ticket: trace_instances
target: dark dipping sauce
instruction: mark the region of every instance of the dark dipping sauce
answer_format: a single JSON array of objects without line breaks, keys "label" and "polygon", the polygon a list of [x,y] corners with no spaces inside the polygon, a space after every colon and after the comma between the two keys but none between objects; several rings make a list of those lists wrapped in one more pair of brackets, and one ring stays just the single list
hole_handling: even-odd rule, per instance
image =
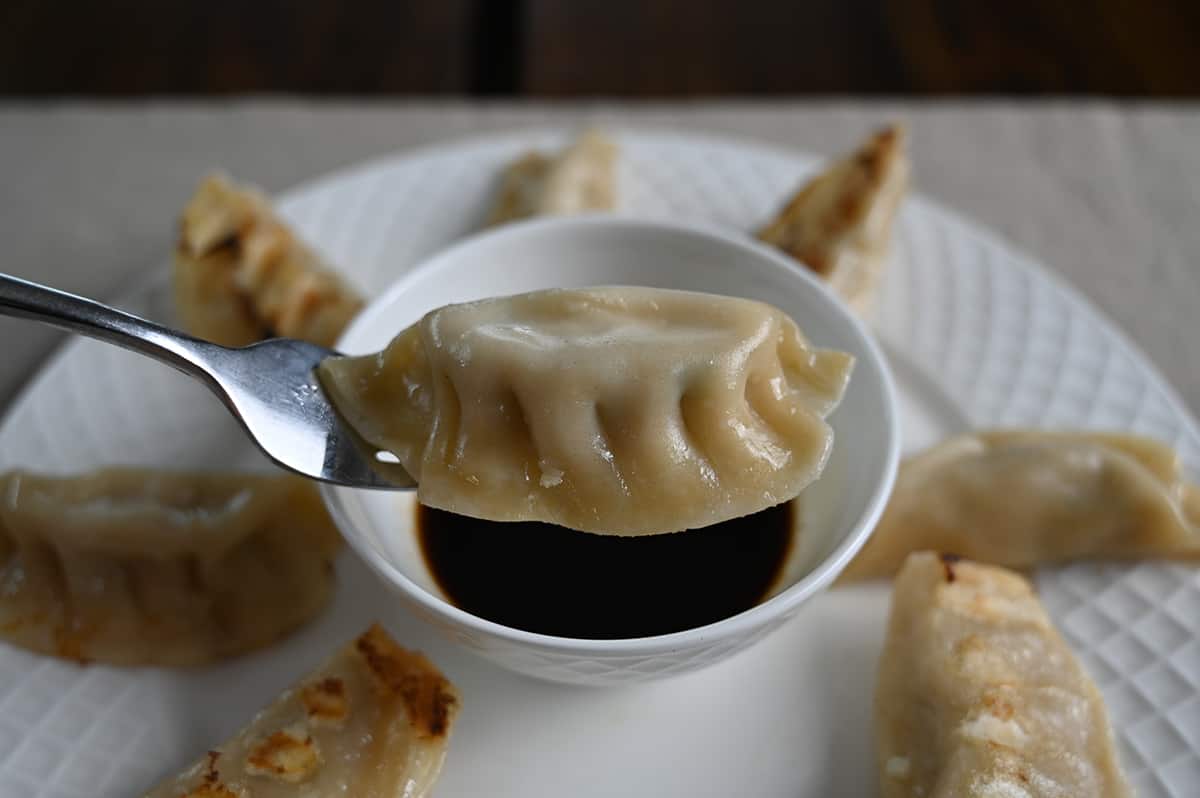
[{"label": "dark dipping sauce", "polygon": [[793,539],[793,511],[790,502],[757,513],[700,529],[659,535],[623,537],[585,533],[545,523],[485,521],[418,505],[417,520],[418,537],[426,561],[439,587],[454,605],[474,615],[513,628],[555,636],[590,639],[638,638],[696,628],[737,614],[763,601],[781,572]]}]

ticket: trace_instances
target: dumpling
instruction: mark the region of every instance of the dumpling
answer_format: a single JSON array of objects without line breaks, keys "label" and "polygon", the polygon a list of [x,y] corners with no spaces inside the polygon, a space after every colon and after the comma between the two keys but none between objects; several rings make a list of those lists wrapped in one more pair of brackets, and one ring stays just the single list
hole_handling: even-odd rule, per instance
[{"label": "dumpling", "polygon": [[903,463],[891,499],[874,533],[841,577],[843,581],[891,576],[910,552],[926,549],[950,552],[975,560],[1015,568],[1086,558],[1200,558],[1200,488],[1185,482],[1176,453],[1160,443],[1135,436],[1081,432],[994,430],[953,438]]},{"label": "dumpling", "polygon": [[318,373],[335,406],[368,443],[394,454],[418,483],[421,503],[465,515],[496,520],[541,520],[580,530],[621,535],[647,534],[700,527],[752,513],[792,498],[820,474],[831,451],[834,433],[824,419],[841,400],[853,363],[851,355],[811,347],[792,320],[766,304],[743,299],[650,288],[608,287],[544,291],[435,309],[394,339],[382,353],[323,361]]},{"label": "dumpling", "polygon": [[107,469],[76,477],[51,477],[12,472],[0,476],[0,638],[34,651],[80,660],[126,665],[193,665],[225,658],[268,645],[311,619],[328,604],[333,585],[333,559],[341,540],[312,484],[299,477],[155,472],[136,469]]},{"label": "dumpling", "polygon": [[441,770],[459,700],[453,685],[422,655],[400,648],[380,626],[373,626],[309,676],[282,693],[229,740],[211,750],[184,771],[145,794],[145,798],[324,798],[329,795],[358,798],[419,798],[428,795]]},{"label": "dumpling", "polygon": [[357,293],[275,215],[266,197],[254,189],[236,186],[220,174],[205,178],[184,210],[174,269],[175,304],[184,329],[193,335],[227,346],[243,346],[271,337],[297,338],[330,348],[363,304]]},{"label": "dumpling", "polygon": [[536,152],[528,153],[509,165],[503,174],[498,194],[487,220],[488,226],[535,216],[609,210],[615,205],[615,165],[617,150],[613,140],[595,130],[586,132],[559,154],[551,156]]},{"label": "dumpling", "polygon": [[1028,582],[1013,572],[922,551],[909,557],[895,581],[887,638],[880,661],[875,700],[876,746],[883,798],[971,798],[1087,796],[1091,798],[1130,798],[1133,794],[1117,764],[1111,730],[1101,695],[1059,636]]},{"label": "dumpling", "polygon": [[910,167],[905,151],[906,132],[901,126],[890,126],[873,135],[860,149],[836,162],[803,186],[758,234],[758,238],[781,249],[821,276],[853,308],[862,315],[869,311],[888,251],[894,217],[907,189]]}]

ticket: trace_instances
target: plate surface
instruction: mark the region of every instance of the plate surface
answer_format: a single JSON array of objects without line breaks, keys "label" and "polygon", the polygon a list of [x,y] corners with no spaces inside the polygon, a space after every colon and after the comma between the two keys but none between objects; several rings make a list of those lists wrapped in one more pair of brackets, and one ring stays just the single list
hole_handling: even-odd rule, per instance
[{"label": "plate surface", "polygon": [[[114,798],[135,795],[237,729],[257,708],[375,618],[384,622],[404,644],[425,650],[461,688],[465,701],[437,796],[798,796],[875,794],[870,702],[888,595],[882,585],[839,590],[817,598],[783,629],[748,651],[697,674],[616,690],[574,689],[533,682],[459,652],[403,609],[349,553],[339,563],[340,588],[331,611],[277,648],[215,667],[184,671],[79,667],[0,645],[0,796]],[[914,197],[903,210],[875,324],[901,390],[907,450],[971,426],[1019,425],[1130,430],[1177,446],[1194,480],[1200,473],[1200,432],[1174,393],[1128,341],[1073,291],[994,237],[932,203]],[[1042,572],[1037,580],[1052,614],[1103,690],[1117,729],[1123,762],[1141,796],[1191,796],[1200,782],[1200,571],[1176,565],[1143,564],[1134,566],[1084,565]],[[108,463],[220,467],[264,466],[213,397],[170,369],[93,341],[73,340],[57,353],[13,405],[0,429],[0,465],[64,473]],[[530,147],[561,143],[561,132],[535,131],[456,144],[385,159],[292,190],[279,203],[285,215],[366,291],[377,292],[418,259],[479,227],[501,163]],[[620,131],[622,212],[645,218],[680,218],[749,231],[761,223],[816,163],[808,157],[742,142],[661,132]],[[124,300],[125,308],[167,321],[171,315],[165,268]]]}]

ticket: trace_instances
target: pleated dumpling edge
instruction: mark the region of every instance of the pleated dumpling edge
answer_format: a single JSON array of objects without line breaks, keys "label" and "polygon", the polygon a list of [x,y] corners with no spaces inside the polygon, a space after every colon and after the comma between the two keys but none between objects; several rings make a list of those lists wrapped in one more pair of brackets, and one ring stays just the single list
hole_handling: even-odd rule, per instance
[{"label": "pleated dumpling edge", "polygon": [[421,503],[465,515],[500,520],[536,520],[603,534],[641,535],[695,528],[742,516],[791,499],[821,474],[833,448],[833,430],[825,420],[842,399],[853,367],[852,355],[813,347],[793,320],[771,305],[744,299],[654,288],[602,287],[542,291],[439,308],[402,332],[381,353],[326,361],[319,373],[337,408],[370,444],[393,453],[418,482]]}]

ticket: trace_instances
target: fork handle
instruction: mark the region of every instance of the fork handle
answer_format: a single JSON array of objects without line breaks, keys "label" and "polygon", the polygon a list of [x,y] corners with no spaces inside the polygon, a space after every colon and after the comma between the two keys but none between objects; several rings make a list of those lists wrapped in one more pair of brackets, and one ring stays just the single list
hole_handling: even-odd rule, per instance
[{"label": "fork handle", "polygon": [[103,341],[150,356],[211,385],[214,380],[205,364],[209,352],[218,346],[95,301],[6,274],[0,273],[0,315],[31,319]]}]

